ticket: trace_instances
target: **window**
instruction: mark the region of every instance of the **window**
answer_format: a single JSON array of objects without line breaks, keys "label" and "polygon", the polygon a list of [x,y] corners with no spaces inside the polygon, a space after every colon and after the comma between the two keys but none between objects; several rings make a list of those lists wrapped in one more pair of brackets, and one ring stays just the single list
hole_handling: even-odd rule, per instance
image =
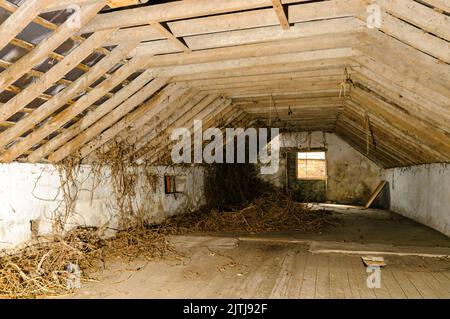
[{"label": "window", "polygon": [[176,192],[176,180],[175,176],[164,176],[165,194],[175,194]]},{"label": "window", "polygon": [[297,162],[297,178],[303,180],[326,180],[327,178],[326,163],[325,152],[299,152]]}]

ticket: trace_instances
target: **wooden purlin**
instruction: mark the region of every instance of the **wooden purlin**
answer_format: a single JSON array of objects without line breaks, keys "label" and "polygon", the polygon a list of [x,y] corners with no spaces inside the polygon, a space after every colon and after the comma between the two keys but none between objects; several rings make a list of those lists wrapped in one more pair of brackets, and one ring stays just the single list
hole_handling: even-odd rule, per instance
[{"label": "wooden purlin", "polygon": [[[52,52],[70,37],[78,28],[74,26],[72,21],[68,20],[59,27],[47,38],[42,41],[37,45],[28,53],[21,58],[0,74],[0,91],[4,90],[7,87],[12,84],[34,67],[40,63]],[[98,4],[85,7],[80,13],[82,23],[85,23],[92,19],[102,7]]]},{"label": "wooden purlin", "polygon": [[[76,94],[85,90],[87,86],[99,79],[106,72],[117,64],[135,45],[135,43],[128,43],[117,47],[106,57],[100,61],[88,72],[80,77],[68,87],[53,97],[53,98],[42,105],[31,114],[18,122],[15,126],[9,129],[17,137],[34,127],[38,123],[51,115],[65,104],[68,99],[73,98]],[[25,139],[20,141],[7,151],[0,154],[0,160],[6,162],[14,159],[23,152],[30,148],[40,140],[37,136],[44,138],[50,134],[44,135],[45,130],[41,128],[39,135],[37,133],[33,138],[32,134],[28,135]],[[5,146],[5,140],[0,138],[0,145]],[[49,134],[51,131],[51,127],[49,127]]]},{"label": "wooden purlin", "polygon": [[[29,23],[33,19],[47,6],[53,2],[57,2],[54,0],[28,0],[16,11],[7,18],[0,26],[0,51],[23,30]],[[0,3],[3,4],[8,1],[4,0],[1,0]]]},{"label": "wooden purlin", "polygon": [[50,140],[34,151],[27,157],[30,162],[37,162],[41,160],[53,151],[60,147],[71,139],[82,133],[86,129],[98,121],[104,116],[113,110],[123,102],[144,87],[144,85],[154,78],[155,74],[153,71],[146,71],[141,74],[129,84],[116,93],[115,93],[113,97],[109,99],[88,113],[79,121]]},{"label": "wooden purlin", "polygon": [[100,46],[111,33],[110,31],[103,31],[94,34],[71,52],[59,63],[44,74],[35,82],[31,84],[7,102],[2,105],[0,109],[0,123],[19,111],[39,96],[58,81],[70,71],[78,64],[91,54],[94,48]]},{"label": "wooden purlin", "polygon": [[[160,103],[163,105],[170,103],[178,98],[189,89],[179,87],[170,95],[164,95],[158,96],[148,102],[141,105],[135,110],[128,114],[122,119],[100,135],[100,136],[86,145],[80,149],[79,153],[81,158],[84,158],[97,149],[113,138],[123,130],[128,128],[130,126],[142,116],[150,110],[155,107]],[[171,83],[168,87],[172,86]]]},{"label": "wooden purlin", "polygon": [[148,134],[141,134],[141,132],[135,132],[130,135],[132,136],[125,135],[128,140],[135,141],[135,150],[133,154],[138,158],[142,157],[145,152],[146,154],[148,149],[153,149],[161,146],[167,133],[178,127],[182,127],[195,115],[219,98],[219,95],[215,95],[197,94],[203,97],[192,106],[188,103],[189,108],[180,112],[175,112],[169,116],[167,122],[162,125],[160,129],[156,129],[156,126],[150,127]]},{"label": "wooden purlin", "polygon": [[[32,21],[38,24],[53,31],[57,30],[59,26],[48,21],[38,16]],[[20,47],[29,51],[34,49],[35,45],[20,39],[12,39],[10,44]],[[19,9],[15,5],[5,0],[0,0],[0,7],[12,13],[16,12]],[[44,73],[33,69],[30,69],[27,73],[29,77],[41,78],[44,74]],[[65,58],[63,55],[50,51],[49,56],[57,61],[61,62]],[[15,85],[10,85],[3,89],[18,94],[23,90]],[[110,51],[101,47],[98,47],[93,50],[101,55],[108,55]],[[54,83],[66,86],[70,85],[72,81],[62,78]],[[3,60],[0,59],[0,66],[7,69],[14,63]],[[85,72],[87,72],[90,68],[90,66],[80,63],[75,67]],[[73,36],[69,37],[76,42],[83,43],[86,39],[79,36]],[[40,94],[38,99],[49,100],[53,96],[46,94]],[[26,112],[30,113],[34,110],[24,108]],[[115,31],[113,29],[106,32],[111,34]],[[99,3],[100,1],[96,0],[95,2]],[[71,103],[74,101],[69,101],[67,102]],[[105,74],[106,77],[109,74]],[[88,88],[89,91],[92,88]]]},{"label": "wooden purlin", "polygon": [[[72,140],[62,146],[49,156],[49,160],[53,162],[57,162],[63,159],[69,155],[74,151],[77,151],[85,145],[95,138],[98,140],[101,133],[112,126],[124,116],[153,95],[156,92],[165,86],[167,82],[167,78],[156,78],[144,86],[141,90],[103,117],[90,127],[78,135]],[[173,91],[173,86],[169,89]],[[102,143],[103,145],[106,141]]]},{"label": "wooden purlin", "polygon": [[[112,36],[103,43],[121,45],[131,40],[149,42],[140,44],[125,57],[142,57],[139,70],[159,78],[170,78],[167,83],[180,85],[179,107],[186,106],[185,97],[220,94],[234,98],[255,97],[258,102],[252,106],[242,106],[241,111],[247,109],[245,116],[264,119],[267,115],[267,106],[260,97],[267,93],[283,96],[296,92],[295,101],[307,96],[332,101],[338,98],[342,82],[341,71],[348,70],[350,84],[341,104],[317,102],[312,110],[292,101],[278,102],[281,123],[288,123],[309,129],[335,130],[363,152],[369,147],[369,157],[386,167],[450,160],[449,135],[450,75],[449,19],[441,0],[380,0],[382,23],[380,30],[366,28],[367,0],[330,0],[325,2],[259,0],[237,1],[199,0],[189,8],[182,1],[98,14],[78,34],[99,30],[108,30]],[[111,80],[115,73],[102,75],[106,79],[98,87],[85,89],[92,98],[111,98],[99,106],[92,107],[86,97],[74,102],[67,93],[63,98],[72,106],[55,116],[59,103],[64,103],[62,96],[45,94],[45,88],[34,83],[24,89],[4,81],[4,89],[17,95],[0,107],[5,121],[13,114],[27,113],[18,122],[4,121],[0,125],[7,128],[0,135],[0,143],[9,148],[0,155],[0,160],[10,161],[20,154],[28,155],[27,161],[43,161],[48,154],[56,162],[78,150],[87,157],[92,153],[89,147],[107,149],[111,139],[131,141],[141,153],[148,145],[146,137],[155,135],[154,128],[165,119],[175,119],[176,102],[168,107],[155,106],[149,114],[139,113],[139,91],[146,83],[112,94],[107,90],[120,81]],[[30,68],[28,74],[70,87],[76,85],[59,76],[49,77],[54,66],[49,72],[42,74]],[[370,121],[378,144],[367,143],[364,116],[368,110],[372,111]],[[14,37],[7,42],[33,52],[38,47]],[[56,32],[59,27],[31,14],[30,19]],[[0,62],[6,69],[0,77],[21,68],[19,63]],[[34,110],[26,106],[37,97],[47,102]],[[60,64],[67,58],[50,50],[42,56],[57,58]],[[164,156],[164,147],[158,146],[152,156],[158,160]],[[0,7],[9,7],[9,12],[18,12],[20,8],[14,8],[0,0]],[[186,122],[192,114],[183,114],[176,121]],[[76,145],[74,141],[81,135],[89,138]],[[98,3],[102,0],[78,0],[84,4]],[[37,127],[30,119],[47,120]],[[104,60],[110,55],[106,49],[98,47],[91,52],[107,51]],[[86,41],[75,34],[69,37],[82,43]],[[79,69],[90,73],[90,68],[77,64]],[[152,21],[156,21],[158,30],[152,30]],[[283,113],[293,110],[298,113],[290,116]],[[167,132],[156,135],[159,141]],[[53,137],[48,142],[44,140],[50,133]],[[76,147],[64,148],[67,142]],[[119,26],[127,28],[114,33]],[[64,123],[71,123],[70,128],[64,128]],[[229,116],[238,114],[230,110]],[[188,88],[194,91],[185,95]],[[20,136],[31,129],[27,136]],[[412,9],[420,13],[414,16]],[[94,139],[100,133],[102,138]]]}]

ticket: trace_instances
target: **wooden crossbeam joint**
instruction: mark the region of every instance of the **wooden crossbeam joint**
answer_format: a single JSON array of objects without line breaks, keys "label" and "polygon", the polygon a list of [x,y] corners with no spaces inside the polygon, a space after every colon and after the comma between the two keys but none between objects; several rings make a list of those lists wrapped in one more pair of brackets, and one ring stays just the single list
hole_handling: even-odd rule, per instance
[{"label": "wooden crossbeam joint", "polygon": [[129,6],[147,3],[150,0],[106,0],[107,5],[112,8],[116,8]]},{"label": "wooden crossbeam joint", "polygon": [[182,39],[178,38],[175,36],[173,34],[168,28],[164,26],[160,23],[156,21],[154,21],[149,23],[149,24],[162,34],[166,38],[177,46],[183,51],[187,53],[191,52],[191,50]]},{"label": "wooden crossbeam joint", "polygon": [[272,4],[275,12],[279,20],[281,27],[286,30],[290,27],[286,11],[285,11],[282,2],[281,4],[281,0],[272,0]]}]

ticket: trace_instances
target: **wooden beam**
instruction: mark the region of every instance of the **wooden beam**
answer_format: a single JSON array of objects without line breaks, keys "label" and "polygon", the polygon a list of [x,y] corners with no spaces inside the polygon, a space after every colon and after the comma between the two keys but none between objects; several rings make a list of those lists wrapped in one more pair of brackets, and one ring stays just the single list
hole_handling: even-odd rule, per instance
[{"label": "wooden beam", "polygon": [[158,105],[149,112],[144,115],[138,119],[131,125],[125,130],[115,137],[119,141],[127,140],[128,143],[132,143],[129,139],[130,136],[134,136],[141,135],[145,132],[151,127],[153,127],[168,117],[175,112],[177,113],[181,113],[185,105],[193,105],[189,100],[190,99],[194,102],[199,99],[193,97],[199,94],[194,90],[186,90],[185,93],[178,98],[175,98],[172,102],[167,105],[163,103]]},{"label": "wooden beam", "polygon": [[174,129],[180,127],[185,127],[186,123],[192,119],[192,117],[198,114],[203,110],[208,109],[213,102],[219,100],[219,95],[206,95],[206,97],[204,98],[193,107],[191,109],[184,112],[176,113],[171,116],[166,124],[159,129],[154,131],[147,135],[142,135],[138,132],[133,134],[132,138],[138,140],[135,144],[135,148],[138,159],[143,153],[147,153],[146,150],[151,149],[153,150],[157,148],[162,146],[164,142],[163,139],[168,138],[167,135]]},{"label": "wooden beam", "polygon": [[421,118],[425,122],[443,131],[450,133],[450,128],[448,125],[450,118],[450,111],[444,106],[450,104],[450,100],[447,99],[443,104],[439,104],[440,95],[435,93],[435,100],[429,100],[433,98],[428,96],[427,88],[421,91],[422,86],[416,84],[416,91],[405,88],[409,79],[405,79],[402,83],[404,87],[398,85],[396,81],[397,75],[389,77],[390,72],[386,72],[381,77],[380,73],[370,70],[364,66],[359,72],[354,74],[352,78],[363,84],[384,100],[391,101],[398,109]]},{"label": "wooden beam", "polygon": [[[57,29],[59,27],[58,25],[39,16],[37,16],[31,21],[45,28],[53,31]],[[0,7],[9,12],[12,13],[16,12],[19,8],[18,6],[5,0],[0,0]],[[82,42],[86,39],[82,37],[77,35],[73,35],[69,38],[71,39],[75,42],[79,42],[80,43]],[[109,50],[108,50],[104,48],[97,48],[96,51],[97,52],[104,55],[109,53]],[[95,0],[95,2],[99,2],[104,0]],[[74,2],[71,0],[65,0],[67,1]],[[62,1],[58,1],[59,5]],[[94,2],[94,0],[91,1]]]},{"label": "wooden beam", "polygon": [[44,12],[50,12],[63,10],[67,9],[70,5],[76,5],[81,7],[83,6],[102,3],[104,7],[106,4],[106,0],[59,0],[47,6],[46,7],[43,11]]},{"label": "wooden beam", "polygon": [[447,0],[424,0],[422,1],[434,7],[438,10],[448,12],[446,13],[450,13],[450,5]]},{"label": "wooden beam", "polygon": [[273,8],[277,16],[281,26],[284,30],[286,30],[290,28],[288,18],[281,2],[281,0],[272,0],[272,2]]},{"label": "wooden beam", "polygon": [[124,65],[113,73],[113,74],[101,83],[93,90],[80,98],[74,104],[55,115],[39,128],[37,128],[31,133],[14,145],[1,155],[0,159],[7,161],[14,159],[21,155],[26,150],[30,148],[34,145],[40,142],[54,132],[62,127],[84,111],[96,101],[103,97],[108,92],[113,89],[131,75],[138,67],[140,61],[138,60],[132,60]]},{"label": "wooden beam", "polygon": [[377,145],[374,145],[372,140],[369,142],[370,150],[369,156],[366,151],[367,142],[365,136],[366,132],[364,125],[363,115],[359,109],[355,109],[353,105],[348,104],[339,117],[335,129],[336,133],[340,133],[345,132],[347,142],[353,142],[358,146],[354,148],[359,151],[363,155],[377,162],[381,159],[383,159],[383,167],[394,165],[398,165],[401,163],[407,163],[411,165],[418,164],[417,159],[408,155],[409,151],[401,144],[399,144],[392,139],[394,136],[383,128],[378,127],[378,123],[375,124],[374,133],[377,141]]},{"label": "wooden beam", "polygon": [[296,24],[288,30],[283,30],[276,26],[261,27],[261,28],[230,31],[211,34],[206,34],[184,37],[185,41],[192,50],[202,50],[223,47],[227,47],[257,43],[295,39],[308,38],[316,37],[325,36],[329,38],[325,41],[332,41],[332,34],[340,36],[347,34],[352,34],[364,31],[366,27],[365,23],[358,19],[351,17],[339,19],[307,22]]},{"label": "wooden beam", "polygon": [[[157,78],[143,87],[143,88],[120,105],[84,131],[80,133],[73,139],[59,148],[49,156],[49,161],[54,162],[58,162],[74,152],[79,150],[84,145],[96,137],[98,138],[99,134],[106,130],[113,125],[128,113],[132,111],[135,107],[146,100],[163,87],[167,82],[167,78]],[[173,92],[173,87],[171,88],[166,88],[162,91],[168,92]],[[97,148],[107,142],[106,140],[101,144]]]},{"label": "wooden beam", "polygon": [[218,81],[214,80],[202,81],[194,81],[186,82],[189,87],[201,89],[220,89],[222,88],[227,89],[231,87],[242,87],[255,85],[256,86],[260,86],[266,84],[270,85],[272,83],[292,83],[297,82],[301,83],[318,82],[334,82],[339,83],[342,81],[343,75],[315,76],[304,76],[301,74],[293,72],[291,75],[287,74],[283,74],[279,76],[276,75],[263,77],[246,77],[242,80],[239,78],[233,78],[226,81]]},{"label": "wooden beam", "polygon": [[305,74],[335,74],[341,72],[343,73],[346,67],[350,72],[358,70],[359,64],[354,61],[350,61],[337,59],[338,60],[319,60],[307,63],[287,63],[266,65],[262,67],[261,66],[237,68],[220,72],[214,71],[175,76],[170,81],[179,82],[191,81],[212,80],[222,80],[226,81],[229,78],[252,76],[270,76],[273,74],[279,74],[293,72],[301,72]]},{"label": "wooden beam", "polygon": [[6,103],[1,106],[0,111],[0,122],[6,120],[14,114],[20,111],[32,101],[43,93],[55,83],[62,78],[77,65],[82,62],[85,58],[91,54],[93,50],[104,42],[106,38],[110,36],[113,30],[107,30],[98,32],[92,35],[67,55],[64,60],[57,64],[44,74],[35,82],[31,84],[25,89],[16,95]]},{"label": "wooden beam", "polygon": [[[450,63],[450,43],[421,29],[417,28],[390,14],[383,12],[380,30],[389,35],[407,44],[420,51],[425,52],[434,57],[446,63]],[[360,19],[366,19],[363,15]]]},{"label": "wooden beam", "polygon": [[368,201],[365,206],[366,209],[368,209],[381,192],[382,190],[385,186],[387,182],[386,181],[382,181],[377,187],[371,195]]},{"label": "wooden beam", "polygon": [[[69,19],[56,30],[52,34],[52,35],[42,41],[30,52],[21,58],[7,69],[0,74],[0,91],[4,90],[7,87],[12,84],[26,73],[33,67],[42,62],[47,56],[51,52],[57,48],[75,32],[80,29],[73,25],[73,22]],[[92,19],[103,6],[102,4],[94,4],[83,8],[80,14],[81,24],[83,25]]]},{"label": "wooden beam", "polygon": [[148,55],[154,56],[154,50],[146,51],[145,46],[139,46],[135,55],[149,58],[143,69],[153,67],[178,66],[188,64],[213,62],[245,58],[250,58],[265,57],[284,54],[304,52],[320,50],[356,47],[358,43],[355,33],[346,33],[337,35],[318,35],[313,37],[303,38],[291,38],[287,37],[283,40],[264,42],[266,43],[258,43],[239,45],[230,47],[206,49],[189,53],[177,53],[157,56],[150,58]]},{"label": "wooden beam", "polygon": [[[20,6],[18,10],[11,14],[0,26],[0,51],[23,30],[30,22],[32,20],[47,6],[56,1],[54,0],[28,0]],[[0,2],[9,2],[6,0],[1,0]]]},{"label": "wooden beam", "polygon": [[183,89],[178,86],[170,83],[167,88],[168,91],[175,87],[174,91],[170,94],[166,94],[165,90],[161,91],[158,95],[146,103],[145,103],[116,123],[78,151],[81,158],[84,158],[97,149],[113,138],[123,130],[133,125],[136,120],[143,116],[155,107],[164,107],[171,103],[175,102],[178,98],[184,94],[188,89]]},{"label": "wooden beam", "polygon": [[109,7],[114,8],[118,8],[123,7],[130,6],[147,3],[150,0],[106,0],[107,3]]},{"label": "wooden beam", "polygon": [[291,63],[304,63],[309,62],[312,64],[317,60],[340,59],[350,58],[361,54],[349,48],[339,48],[337,49],[328,49],[294,53],[289,53],[276,55],[240,58],[229,60],[214,61],[212,62],[196,63],[166,67],[160,67],[161,74],[165,76],[174,76],[214,71],[218,72],[237,68],[262,66],[274,64],[279,64],[288,61]]},{"label": "wooden beam", "polygon": [[355,129],[340,125],[339,120],[333,133],[334,133],[352,147],[358,152],[378,165],[384,168],[401,165],[402,161],[397,158],[393,158],[380,151],[381,147],[377,147],[378,151],[372,149],[369,155],[365,154],[364,146],[364,142],[361,137],[355,134]]},{"label": "wooden beam", "polygon": [[[156,21],[161,22],[188,19],[204,16],[211,16],[220,14],[237,12],[252,9],[261,9],[269,7],[273,5],[271,0],[230,0],[226,1],[220,0],[197,0],[194,2],[176,2],[154,5],[146,7],[102,14],[95,18],[90,24],[83,28],[82,33],[88,33],[104,29],[113,28],[118,28],[144,25],[151,21]],[[327,1],[327,7],[320,3],[293,4],[304,2],[306,0],[299,0],[295,1],[291,1],[288,10],[288,15],[291,22],[300,22],[357,15],[366,9],[366,5],[364,1],[360,0],[333,0]],[[231,21],[224,16],[219,18],[223,21],[219,24],[222,26],[226,25],[233,26],[235,21]],[[193,27],[197,27],[196,21],[194,21]],[[231,15],[230,20],[235,18]],[[177,36],[177,32],[173,33]]]},{"label": "wooden beam", "polygon": [[[378,143],[384,142],[392,147],[393,155],[398,157],[401,153],[403,157],[403,162],[406,158],[410,158],[417,163],[428,163],[434,160],[438,161],[439,156],[437,157],[431,153],[418,141],[395,126],[387,122],[371,113],[371,125],[375,138]],[[358,124],[361,128],[361,137],[364,142],[364,151],[365,153],[367,141],[366,138],[365,116],[367,109],[364,104],[350,100],[344,104],[348,107],[341,113],[347,117],[349,111],[357,114],[357,118]]]},{"label": "wooden beam", "polygon": [[111,111],[139,90],[155,76],[155,72],[151,70],[150,71],[146,71],[141,74],[129,84],[114,94],[114,96],[83,116],[80,121],[69,127],[34,151],[28,156],[28,161],[33,162],[37,162],[41,160],[51,152],[55,150],[74,137],[82,132]]},{"label": "wooden beam", "polygon": [[[371,43],[367,45],[360,45],[356,50],[364,55],[372,58],[388,66],[407,79],[409,79],[433,90],[440,95],[446,97],[450,96],[450,89],[449,82],[445,80],[450,78],[450,67],[447,65],[428,55],[418,51],[382,33],[365,34]],[[396,54],[386,54],[386,52],[396,52]]]},{"label": "wooden beam", "polygon": [[450,158],[450,136],[441,132],[430,125],[421,121],[420,117],[416,117],[412,114],[401,112],[394,106],[373,96],[369,93],[358,88],[352,88],[351,99],[358,102],[363,106],[370,110],[371,114],[375,114],[384,121],[404,133],[406,141],[406,136],[410,136],[417,142],[423,144],[422,148],[427,149],[427,152],[443,160],[446,158]]},{"label": "wooden beam", "polygon": [[190,48],[178,38],[176,37],[167,29],[161,23],[157,22],[152,22],[151,21],[150,26],[157,30],[157,32],[161,33],[163,37],[167,38],[170,41],[176,45],[180,50],[188,53],[191,52]]},{"label": "wooden beam", "polygon": [[73,98],[76,94],[84,91],[89,85],[97,80],[124,58],[128,53],[137,43],[126,43],[119,46],[112,51],[110,55],[105,57],[100,61],[86,73],[81,76],[68,87],[56,95],[50,100],[43,104],[30,115],[20,120],[15,126],[0,134],[0,147],[2,147],[29,130],[63,106],[69,99]]},{"label": "wooden beam", "polygon": [[[162,132],[166,131],[167,127],[171,125],[175,120],[182,117],[189,111],[206,98],[206,95],[193,92],[194,96],[185,101],[181,101],[178,106],[174,104],[174,108],[163,112],[160,112],[156,118],[156,121],[147,122],[141,129],[132,132],[128,131],[122,132],[118,137],[119,142],[124,140],[133,145],[135,151],[146,145],[148,141],[155,137]],[[102,151],[106,150],[105,146]]]},{"label": "wooden beam", "polygon": [[228,1],[218,0],[198,0],[194,2],[179,2],[159,4],[141,8],[131,9],[123,11],[101,14],[89,25],[82,29],[82,33],[88,33],[102,29],[127,27],[147,24],[149,20],[161,22],[186,19],[204,15],[210,15],[231,12],[240,11],[257,8],[271,6],[270,0],[252,0],[240,1],[232,0]]},{"label": "wooden beam", "polygon": [[[198,113],[192,118],[183,121],[184,123],[182,127],[186,127],[193,132],[193,120],[202,120],[205,128],[207,128],[213,117],[220,113],[225,109],[231,107],[231,100],[220,98],[213,102],[206,108],[202,110]],[[170,145],[175,144],[170,139],[170,130],[168,134],[163,136],[162,143],[158,144],[156,149],[153,152],[156,158],[150,160],[151,163],[158,159],[159,154],[165,149],[169,149]],[[167,139],[166,141],[163,139]]]},{"label": "wooden beam", "polygon": [[436,35],[450,42],[450,17],[436,11],[415,1],[407,0],[379,0],[378,2],[382,7],[385,10],[389,13],[418,27],[426,31]]}]

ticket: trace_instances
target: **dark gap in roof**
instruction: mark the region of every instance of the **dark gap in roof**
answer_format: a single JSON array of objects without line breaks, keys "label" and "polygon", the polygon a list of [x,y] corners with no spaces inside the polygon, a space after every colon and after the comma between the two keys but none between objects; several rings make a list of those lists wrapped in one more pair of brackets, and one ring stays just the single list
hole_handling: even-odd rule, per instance
[{"label": "dark gap in roof", "polygon": [[31,129],[27,131],[20,136],[22,138],[23,138],[27,136],[33,132],[33,129]]},{"label": "dark gap in roof", "polygon": [[117,47],[117,45],[112,45],[110,46],[105,46],[104,48],[110,51],[111,51]]},{"label": "dark gap in roof", "polygon": [[73,97],[72,98],[71,100],[75,102],[79,100],[80,98],[86,94],[86,91],[82,91],[82,92],[77,93],[77,95]]},{"label": "dark gap in roof", "polygon": [[17,143],[17,141],[15,140],[13,141],[9,142],[11,143],[6,144],[4,148],[7,149],[11,148],[13,145]]},{"label": "dark gap in roof", "polygon": [[5,61],[13,63],[17,61],[27,53],[28,53],[28,50],[15,46],[11,44],[7,44],[1,51],[0,49],[0,58]]},{"label": "dark gap in roof", "polygon": [[12,92],[4,90],[0,94],[0,103],[4,103],[8,102],[11,98],[13,98],[15,94]]},{"label": "dark gap in roof", "polygon": [[74,81],[83,75],[85,73],[82,70],[75,68],[66,74],[65,78],[71,81]]},{"label": "dark gap in roof", "polygon": [[114,94],[121,90],[125,85],[123,84],[125,83],[121,83],[115,87],[111,90],[110,89],[110,93]]},{"label": "dark gap in roof", "polygon": [[36,109],[46,102],[47,101],[39,98],[37,98],[35,99],[26,106],[26,108]]},{"label": "dark gap in roof", "polygon": [[10,13],[4,9],[2,8],[0,8],[0,23],[3,23],[10,15]]},{"label": "dark gap in roof", "polygon": [[102,97],[94,103],[92,104],[96,105],[100,105],[108,100],[109,98],[105,96]]},{"label": "dark gap in roof", "polygon": [[135,72],[127,78],[128,81],[132,81],[138,77],[138,76],[142,74],[142,72]]},{"label": "dark gap in roof", "polygon": [[5,131],[7,128],[6,126],[0,126],[0,133]]},{"label": "dark gap in roof", "polygon": [[106,7],[100,12],[105,13],[107,13],[120,11],[137,8],[145,7],[147,6],[160,4],[178,1],[181,1],[179,0],[150,0],[146,3],[132,5],[124,7],[114,8]]},{"label": "dark gap in roof", "polygon": [[64,42],[57,48],[53,51],[61,55],[66,55],[79,45],[79,43],[75,41],[70,38],[69,38]]},{"label": "dark gap in roof", "polygon": [[46,141],[50,140],[59,135],[60,134],[56,131],[54,132],[53,132],[48,136],[44,139],[48,140]]},{"label": "dark gap in roof", "polygon": [[104,55],[97,52],[93,52],[86,58],[82,61],[82,63],[87,65],[91,67],[101,60],[101,59],[105,57]]},{"label": "dark gap in roof", "polygon": [[56,95],[66,88],[66,86],[61,84],[56,84],[52,86],[43,93],[54,96]]},{"label": "dark gap in roof", "polygon": [[23,112],[17,112],[7,119],[7,121],[13,122],[17,122],[21,119],[27,114]]},{"label": "dark gap in roof", "polygon": [[[75,119],[72,119],[70,120],[61,127],[65,129],[67,129],[68,128],[77,122]],[[56,133],[55,137],[57,134],[57,132],[53,132]]]},{"label": "dark gap in roof", "polygon": [[30,149],[32,152],[38,149],[41,145],[42,144],[35,144],[37,145],[33,145]]},{"label": "dark gap in roof", "polygon": [[59,25],[63,24],[67,19],[69,17],[74,13],[71,9],[66,9],[62,10],[42,13],[39,16],[44,19],[54,24]]},{"label": "dark gap in roof", "polygon": [[100,78],[90,85],[93,89],[94,88],[96,87],[105,80],[105,77],[102,77]]},{"label": "dark gap in roof", "polygon": [[121,63],[118,63],[114,65],[107,73],[111,74],[118,70],[122,65]]},{"label": "dark gap in roof", "polygon": [[36,45],[51,35],[53,31],[33,22],[32,22],[26,26],[16,37],[19,39],[23,40],[32,44]]},{"label": "dark gap in roof", "polygon": [[38,71],[44,73],[51,69],[54,66],[59,63],[59,61],[53,58],[49,57],[47,57],[43,62],[33,67],[33,69]]}]

